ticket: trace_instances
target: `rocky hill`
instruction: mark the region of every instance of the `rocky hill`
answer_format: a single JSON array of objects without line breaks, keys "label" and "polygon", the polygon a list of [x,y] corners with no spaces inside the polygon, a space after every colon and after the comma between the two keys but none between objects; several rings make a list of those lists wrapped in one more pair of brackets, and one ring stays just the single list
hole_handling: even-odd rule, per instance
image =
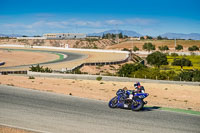
[{"label": "rocky hill", "polygon": [[0,39],[0,44],[17,44],[21,45],[38,46],[49,46],[60,47],[64,47],[66,43],[67,44],[68,44],[70,48],[82,48],[95,49],[99,48],[103,49],[108,46],[115,44],[116,43],[112,40],[104,39],[88,39],[80,40],[76,39],[66,40],[52,40],[34,39],[36,40],[28,39],[15,39],[3,38],[5,39]]}]

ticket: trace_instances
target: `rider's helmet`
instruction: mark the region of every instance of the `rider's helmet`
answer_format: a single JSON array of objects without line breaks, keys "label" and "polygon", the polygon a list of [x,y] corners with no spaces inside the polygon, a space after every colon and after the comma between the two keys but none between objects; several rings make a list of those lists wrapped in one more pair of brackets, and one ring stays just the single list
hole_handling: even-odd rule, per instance
[{"label": "rider's helmet", "polygon": [[134,86],[136,89],[139,85],[140,87],[140,82],[136,82],[136,84],[134,84]]},{"label": "rider's helmet", "polygon": [[137,85],[140,86],[140,82],[136,82]]}]

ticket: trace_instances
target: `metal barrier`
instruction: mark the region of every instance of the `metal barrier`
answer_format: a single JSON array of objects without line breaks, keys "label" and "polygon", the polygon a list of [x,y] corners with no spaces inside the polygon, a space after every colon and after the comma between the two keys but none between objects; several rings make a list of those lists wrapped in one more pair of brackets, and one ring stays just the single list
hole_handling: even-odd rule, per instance
[{"label": "metal barrier", "polygon": [[80,68],[84,66],[90,66],[103,65],[112,65],[124,63],[129,61],[128,60],[130,59],[130,54],[129,54],[126,59],[119,61],[104,62],[97,62],[87,63],[83,63],[80,65],[75,67],[70,70],[66,70],[69,72],[73,71]]},{"label": "metal barrier", "polygon": [[0,75],[4,75],[13,74],[27,74],[27,71],[0,71]]}]

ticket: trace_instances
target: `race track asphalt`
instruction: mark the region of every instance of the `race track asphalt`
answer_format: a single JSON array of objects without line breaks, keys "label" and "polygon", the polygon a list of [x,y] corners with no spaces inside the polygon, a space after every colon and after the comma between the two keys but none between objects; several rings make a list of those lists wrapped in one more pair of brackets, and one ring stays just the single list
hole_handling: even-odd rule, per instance
[{"label": "race track asphalt", "polygon": [[128,133],[132,132],[137,133],[200,133],[200,116],[173,112],[163,111],[159,110],[155,108],[146,108],[142,111],[138,112],[134,112],[130,110],[120,109],[111,109],[107,106],[107,102],[100,101],[81,98],[49,92],[45,92],[34,90],[15,87],[9,86],[0,85],[0,125],[7,125],[36,131],[40,132],[51,133],[66,133],[70,132],[75,133]]}]

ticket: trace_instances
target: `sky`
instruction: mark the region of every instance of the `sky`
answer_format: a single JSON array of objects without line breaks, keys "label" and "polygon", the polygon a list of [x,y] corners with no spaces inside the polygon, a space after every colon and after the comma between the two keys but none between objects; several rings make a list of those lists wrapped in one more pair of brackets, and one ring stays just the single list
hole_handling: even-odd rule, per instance
[{"label": "sky", "polygon": [[157,36],[166,33],[183,33],[187,34],[192,33],[200,33],[200,0],[128,0],[59,0],[0,0],[0,34],[19,34],[32,36],[35,35],[41,35],[47,33],[96,33],[101,32],[107,30],[132,30],[144,35]]}]

